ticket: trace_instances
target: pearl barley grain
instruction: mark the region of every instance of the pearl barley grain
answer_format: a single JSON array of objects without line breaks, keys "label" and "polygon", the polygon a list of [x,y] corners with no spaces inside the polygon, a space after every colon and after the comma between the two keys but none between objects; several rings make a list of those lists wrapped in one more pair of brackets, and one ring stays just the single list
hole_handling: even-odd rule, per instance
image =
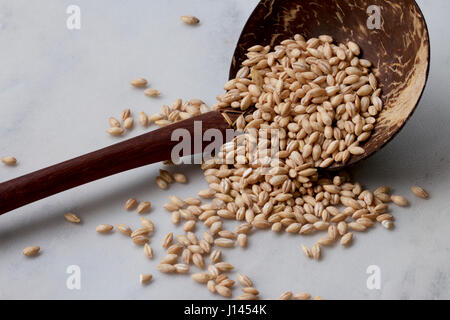
[{"label": "pearl barley grain", "polygon": [[17,161],[16,158],[10,156],[6,156],[1,159],[4,164],[9,166],[13,166],[16,165]]},{"label": "pearl barley grain", "polygon": [[174,173],[173,176],[174,180],[179,183],[186,183],[187,181],[187,179],[185,175],[181,173]]},{"label": "pearl barley grain", "polygon": [[110,127],[107,131],[107,133],[111,135],[112,136],[119,136],[123,134],[124,133],[124,129],[123,129],[119,127]]},{"label": "pearl barley grain", "polygon": [[151,88],[144,90],[145,95],[151,97],[156,97],[160,95],[160,91],[158,91],[158,90]]},{"label": "pearl barley grain", "polygon": [[142,111],[142,112],[139,113],[138,118],[138,122],[142,125],[140,126],[147,127],[148,125],[148,117],[146,113]]},{"label": "pearl barley grain", "polygon": [[124,205],[124,207],[126,210],[130,210],[134,208],[136,206],[137,202],[138,201],[134,198],[129,198],[131,199],[128,199]]},{"label": "pearl barley grain", "polygon": [[132,129],[134,125],[134,119],[131,117],[129,117],[125,119],[123,123],[124,128],[128,130]]},{"label": "pearl barley grain", "polygon": [[116,227],[119,232],[129,237],[131,236],[132,232],[131,228],[128,226],[124,224],[118,224]]},{"label": "pearl barley grain", "polygon": [[121,117],[122,121],[124,121],[131,116],[131,111],[128,107],[128,109],[124,109],[121,113]]},{"label": "pearl barley grain", "polygon": [[107,224],[101,224],[96,227],[96,231],[99,233],[107,233],[113,230],[115,228],[111,225]]},{"label": "pearl barley grain", "polygon": [[409,204],[408,200],[404,197],[399,195],[392,195],[391,198],[392,202],[399,206],[404,207],[408,206]]},{"label": "pearl barley grain", "polygon": [[136,210],[137,212],[137,213],[141,214],[145,213],[149,211],[151,207],[151,202],[147,201],[146,201],[139,203],[139,204]]},{"label": "pearl barley grain", "polygon": [[[231,297],[231,288],[235,283],[222,272],[229,271],[231,265],[221,262],[221,252],[212,246],[228,248],[238,245],[245,246],[248,232],[253,228],[287,232],[303,236],[315,232],[326,232],[311,248],[301,246],[306,257],[321,260],[322,249],[338,241],[345,247],[352,242],[354,231],[366,231],[378,221],[385,228],[392,227],[392,216],[386,214],[391,197],[388,187],[382,187],[373,192],[364,188],[347,173],[342,172],[325,175],[316,168],[325,168],[336,164],[341,165],[365,153],[364,144],[369,140],[383,106],[381,91],[369,61],[359,58],[361,51],[357,43],[336,44],[330,36],[323,35],[307,40],[297,34],[293,39],[288,39],[273,47],[256,45],[248,49],[247,56],[235,78],[224,84],[225,93],[217,97],[218,102],[210,109],[215,110],[230,108],[249,112],[238,118],[235,126],[245,132],[220,148],[216,157],[205,161],[202,166],[209,188],[200,191],[197,197],[213,200],[201,206],[201,199],[170,197],[171,201],[163,207],[170,212],[174,224],[183,223],[185,234],[176,237],[178,243],[172,245],[173,233],[168,234],[162,243],[168,254],[157,268],[164,272],[190,272],[185,266],[192,264],[204,270],[207,255],[211,262],[207,273],[194,274],[194,280],[206,284],[209,291]],[[150,121],[162,127],[210,111],[202,101],[195,99],[184,102],[179,98],[170,105],[162,105],[160,113],[150,116]],[[267,136],[270,128],[281,129],[277,158],[249,163],[258,151],[263,151],[274,142]],[[185,183],[187,178],[180,173],[172,174],[161,171],[155,181],[160,189],[167,189],[173,181]],[[259,293],[242,275],[237,278],[244,287],[244,299],[255,299]],[[204,224],[209,229],[200,240],[192,231],[196,222]],[[224,230],[224,219],[238,220],[241,224],[234,232]],[[289,291],[282,298],[310,299],[309,293],[293,294]],[[257,134],[256,148],[243,149],[244,143],[253,141],[252,130]],[[199,20],[185,15],[182,19],[185,23],[196,24]],[[223,164],[224,160],[239,160],[237,164]],[[183,266],[176,265],[178,257],[182,260]],[[402,201],[392,196],[392,202],[398,203]],[[269,169],[268,175],[262,172]]]},{"label": "pearl barley grain", "polygon": [[74,223],[80,223],[81,221],[79,217],[73,213],[72,213],[68,212],[70,213],[65,213],[64,216],[67,221]]},{"label": "pearl barley grain", "polygon": [[149,283],[152,279],[152,274],[141,274],[140,276],[140,280],[141,284],[145,284]]}]

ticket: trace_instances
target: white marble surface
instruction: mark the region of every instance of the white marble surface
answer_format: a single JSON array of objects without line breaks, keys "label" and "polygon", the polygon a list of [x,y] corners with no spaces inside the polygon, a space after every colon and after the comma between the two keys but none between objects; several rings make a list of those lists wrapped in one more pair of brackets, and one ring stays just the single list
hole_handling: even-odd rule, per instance
[{"label": "white marble surface", "polygon": [[[82,28],[78,32],[65,29],[66,9],[73,1],[50,0],[43,2],[20,0],[0,0],[0,155],[14,155],[20,162],[15,168],[0,166],[0,182],[110,144],[117,140],[106,135],[107,117],[119,114],[124,107],[151,112],[177,98],[201,98],[211,105],[226,80],[231,57],[241,29],[257,1],[226,0],[76,1],[82,11]],[[450,5],[447,0],[421,1],[420,5],[427,19],[432,40],[432,66],[428,86],[417,111],[395,140],[356,170],[359,180],[369,187],[388,184],[411,201],[411,209],[393,208],[397,228],[390,232],[380,228],[357,236],[352,249],[337,247],[326,251],[320,263],[307,260],[300,251],[300,243],[313,244],[314,237],[302,238],[259,231],[251,237],[249,249],[225,250],[225,259],[237,266],[237,272],[249,274],[264,298],[273,298],[285,291],[305,291],[331,299],[450,299],[449,263],[450,259],[449,233],[450,219],[449,192],[450,186],[449,99],[450,36],[447,15]],[[158,273],[156,266],[163,253],[160,243],[166,233],[175,230],[162,206],[170,192],[185,198],[206,185],[198,167],[183,167],[190,181],[189,188],[174,184],[169,192],[160,191],[153,183],[159,165],[152,165],[83,186],[0,216],[0,299],[98,299],[210,299],[217,298],[185,276],[169,276]],[[101,223],[138,225],[139,217],[120,208],[129,196],[152,201],[154,209],[147,216],[155,221],[156,230],[152,243],[156,253],[153,261],[146,260],[141,250],[118,233],[106,236],[95,233],[95,226]],[[129,86],[128,81],[137,76],[147,77],[153,87],[162,90],[162,97],[152,100]],[[66,269],[70,264],[81,267],[81,290],[68,290]],[[368,290],[366,269],[371,264],[381,268],[381,290]],[[429,201],[418,200],[408,189],[415,183],[425,186],[432,196]],[[201,25],[193,28],[182,24],[178,17],[184,14],[193,14],[201,18]],[[28,260],[20,251],[29,244],[43,247],[40,256]],[[78,214],[84,222],[80,226],[69,224],[61,215],[69,210]],[[138,277],[141,272],[154,273],[154,281],[148,286],[140,286]],[[136,128],[129,136],[140,134],[143,130]]]}]

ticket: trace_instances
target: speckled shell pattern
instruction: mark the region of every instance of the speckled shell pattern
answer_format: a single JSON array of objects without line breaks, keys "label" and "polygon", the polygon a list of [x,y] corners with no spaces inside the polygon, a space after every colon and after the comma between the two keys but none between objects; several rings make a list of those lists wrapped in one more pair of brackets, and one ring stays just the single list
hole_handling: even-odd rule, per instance
[{"label": "speckled shell pattern", "polygon": [[[428,30],[422,13],[414,0],[315,0],[263,0],[258,4],[243,30],[234,54],[230,71],[230,79],[234,77],[240,65],[245,59],[246,49],[257,44],[273,46],[299,33],[306,38],[316,37],[322,34],[331,35],[338,42],[346,43],[349,39],[359,44],[362,50],[362,57],[371,61],[374,65],[374,72],[382,88],[383,111],[379,115],[371,138],[363,146],[366,151],[363,155],[352,157],[348,164],[353,164],[367,157],[381,148],[400,130],[412,114],[420,99],[427,81],[430,61],[430,48]],[[381,15],[381,29],[369,29],[367,22],[370,16],[369,6],[379,6]]]}]

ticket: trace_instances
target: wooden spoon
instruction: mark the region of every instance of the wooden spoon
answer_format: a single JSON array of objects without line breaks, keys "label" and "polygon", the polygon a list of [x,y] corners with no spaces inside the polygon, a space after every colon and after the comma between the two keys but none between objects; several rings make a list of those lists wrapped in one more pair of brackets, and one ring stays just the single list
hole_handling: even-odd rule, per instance
[{"label": "wooden spoon", "polygon": [[[371,61],[376,68],[374,71],[382,90],[383,109],[379,115],[370,139],[362,146],[365,150],[364,154],[351,157],[345,165],[337,163],[327,169],[339,169],[356,163],[370,156],[387,144],[399,131],[410,117],[418,104],[427,81],[430,62],[430,46],[427,25],[420,9],[414,0],[391,1],[387,0],[322,0],[318,1],[306,0],[287,1],[263,0],[256,7],[245,25],[234,53],[230,74],[230,79],[234,77],[245,57],[246,49],[254,45],[274,45],[297,34],[303,35],[306,39],[324,34],[332,36],[337,43],[347,43],[350,39],[361,47],[362,57]],[[381,22],[380,29],[377,29],[377,22]]]},{"label": "wooden spoon", "polygon": [[[230,71],[230,79],[234,77],[241,63],[245,58],[246,49],[256,44],[273,45],[298,33],[308,38],[324,34],[332,35],[337,42],[355,41],[362,48],[363,56],[371,61],[377,68],[376,74],[383,89],[384,110],[380,113],[371,138],[364,145],[366,152],[361,155],[352,157],[346,165],[351,165],[369,156],[384,146],[403,126],[414,110],[422,94],[428,76],[430,51],[428,34],[425,21],[421,12],[414,0],[403,0],[401,5],[393,1],[377,0],[321,0],[320,2],[307,0],[285,1],[263,0],[258,5],[250,17],[240,37],[234,54]],[[213,111],[142,135],[108,147],[17,178],[0,184],[0,214],[77,186],[121,172],[153,163],[169,159],[172,149],[179,141],[171,141],[171,134],[175,129],[184,128],[188,130],[193,138],[194,121],[202,121],[202,132],[214,127],[223,133],[241,113],[227,112],[225,118],[222,112]],[[368,16],[367,9],[374,4],[381,8],[381,29],[369,29],[367,25]],[[343,168],[341,164],[334,164],[331,169]],[[192,149],[191,153],[201,151]]]}]

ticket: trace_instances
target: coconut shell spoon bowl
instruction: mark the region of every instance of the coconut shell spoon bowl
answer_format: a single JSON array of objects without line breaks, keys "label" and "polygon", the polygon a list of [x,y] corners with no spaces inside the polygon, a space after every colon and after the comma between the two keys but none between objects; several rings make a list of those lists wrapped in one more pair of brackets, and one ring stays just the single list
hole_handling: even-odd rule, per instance
[{"label": "coconut shell spoon bowl", "polygon": [[[314,37],[324,34],[330,35],[338,42],[345,43],[350,40],[358,43],[362,50],[362,56],[372,62],[375,67],[375,73],[382,88],[383,111],[379,114],[372,136],[363,146],[365,153],[357,156],[352,156],[345,165],[335,164],[330,169],[338,169],[354,164],[379,150],[396,135],[412,114],[419,101],[425,86],[429,69],[430,50],[428,33],[425,21],[419,8],[413,0],[404,0],[400,3],[386,0],[321,0],[320,2],[308,0],[283,1],[263,0],[256,7],[245,26],[237,44],[232,60],[230,71],[230,79],[234,78],[240,65],[245,59],[246,49],[254,45],[274,45],[299,33],[306,38]],[[179,142],[171,139],[173,130],[184,128],[189,131],[193,140],[196,120],[202,123],[201,132],[214,128],[222,132],[231,127],[241,113],[230,110],[209,112],[81,156],[19,177],[0,184],[0,215],[25,205],[58,193],[111,175],[171,158],[171,150]],[[368,25],[368,7],[378,6],[379,29]],[[194,146],[186,155],[201,152],[208,143],[202,142],[197,148]]]}]

